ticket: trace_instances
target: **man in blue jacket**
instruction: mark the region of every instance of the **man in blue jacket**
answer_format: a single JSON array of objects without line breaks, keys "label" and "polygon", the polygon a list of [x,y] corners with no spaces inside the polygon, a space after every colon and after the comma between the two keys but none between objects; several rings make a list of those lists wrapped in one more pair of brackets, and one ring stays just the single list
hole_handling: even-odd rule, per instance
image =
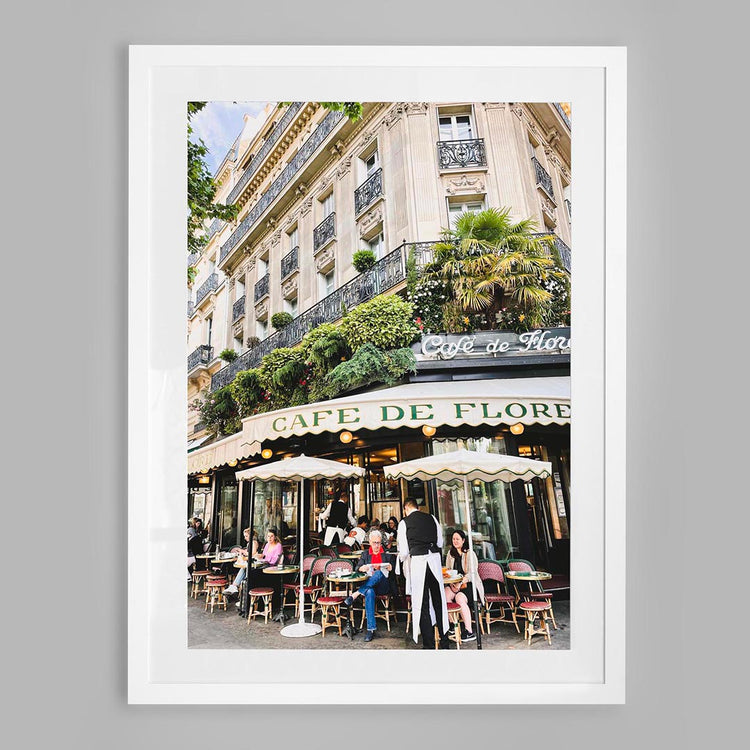
[{"label": "man in blue jacket", "polygon": [[350,607],[357,598],[361,595],[365,597],[365,607],[367,630],[364,639],[366,643],[373,640],[377,626],[375,616],[375,604],[377,595],[392,594],[395,587],[394,571],[395,561],[395,556],[385,551],[382,545],[382,536],[380,530],[372,530],[369,537],[370,548],[363,550],[355,569],[368,574],[368,580],[352,595],[347,597],[343,602],[343,606]]}]

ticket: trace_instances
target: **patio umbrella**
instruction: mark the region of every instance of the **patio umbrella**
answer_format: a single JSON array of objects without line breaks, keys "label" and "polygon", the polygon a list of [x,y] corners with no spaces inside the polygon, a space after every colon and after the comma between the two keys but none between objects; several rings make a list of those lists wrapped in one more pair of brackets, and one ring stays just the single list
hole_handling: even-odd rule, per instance
[{"label": "patio umbrella", "polygon": [[[517,480],[528,481],[534,478],[545,478],[551,476],[552,468],[550,463],[504,454],[482,453],[465,450],[460,450],[437,455],[430,456],[384,467],[385,475],[390,478],[418,479],[424,481],[435,479],[447,481],[458,479],[463,479],[470,552],[473,552],[473,546],[469,500],[469,481],[479,480],[487,482],[496,481],[511,482]],[[473,606],[475,619],[479,624],[476,600],[477,590],[474,579],[475,573],[472,569]],[[477,647],[481,650],[481,632],[477,632]]]},{"label": "patio umbrella", "polygon": [[[296,481],[300,482],[300,507],[304,509],[304,483],[306,479],[328,479],[361,477],[366,473],[364,468],[335,461],[302,455],[235,472],[238,480],[263,480]],[[305,622],[303,566],[304,552],[304,527],[305,515],[303,510],[298,527],[299,540],[298,545],[300,566],[300,615],[299,622],[285,627],[280,631],[284,637],[303,637],[318,634],[321,630],[320,625]]]}]

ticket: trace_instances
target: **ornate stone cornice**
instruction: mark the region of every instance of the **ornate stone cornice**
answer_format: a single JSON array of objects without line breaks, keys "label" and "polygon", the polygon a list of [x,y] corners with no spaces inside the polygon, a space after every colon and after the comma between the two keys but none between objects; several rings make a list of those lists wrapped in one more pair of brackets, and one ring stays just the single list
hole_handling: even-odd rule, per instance
[{"label": "ornate stone cornice", "polygon": [[383,221],[383,213],[382,206],[379,206],[361,215],[357,221],[359,228],[360,237],[364,237],[370,233],[374,227]]},{"label": "ornate stone cornice", "polygon": [[429,103],[425,102],[408,102],[404,104],[404,109],[408,117],[409,116],[422,115],[426,115],[429,108]]},{"label": "ornate stone cornice", "polygon": [[484,102],[483,104],[486,110],[499,109],[506,109],[506,102]]},{"label": "ornate stone cornice", "polygon": [[340,165],[336,171],[336,178],[341,179],[350,172],[352,163],[352,157],[350,156],[341,160]]},{"label": "ornate stone cornice", "polygon": [[480,174],[470,176],[466,174],[462,174],[450,178],[445,188],[446,192],[451,195],[466,193],[485,193],[485,184]]},{"label": "ornate stone cornice", "polygon": [[405,110],[405,103],[396,103],[387,114],[384,119],[384,123],[388,129],[391,129],[396,123],[400,121]]},{"label": "ornate stone cornice", "polygon": [[282,296],[286,299],[290,299],[296,297],[298,292],[298,274],[295,273],[295,275],[285,282],[282,286]]},{"label": "ornate stone cornice", "polygon": [[300,215],[305,216],[310,213],[312,209],[313,199],[310,197],[304,200],[300,207]]},{"label": "ornate stone cornice", "polygon": [[335,264],[335,254],[333,245],[320,252],[315,259],[315,264],[317,272],[324,272],[330,270]]}]

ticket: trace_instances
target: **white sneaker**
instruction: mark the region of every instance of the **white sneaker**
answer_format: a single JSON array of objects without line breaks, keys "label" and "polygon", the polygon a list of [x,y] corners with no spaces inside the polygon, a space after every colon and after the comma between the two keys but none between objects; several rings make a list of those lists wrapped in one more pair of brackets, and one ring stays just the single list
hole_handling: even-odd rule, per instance
[{"label": "white sneaker", "polygon": [[223,590],[223,595],[228,595],[238,593],[238,587],[232,584]]}]

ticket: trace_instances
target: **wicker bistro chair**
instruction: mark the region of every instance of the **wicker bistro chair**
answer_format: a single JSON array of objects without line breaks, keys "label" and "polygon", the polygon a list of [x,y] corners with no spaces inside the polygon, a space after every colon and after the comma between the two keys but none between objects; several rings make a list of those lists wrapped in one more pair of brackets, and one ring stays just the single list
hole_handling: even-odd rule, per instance
[{"label": "wicker bistro chair", "polygon": [[[322,593],[325,580],[325,567],[330,558],[324,556],[317,557],[313,560],[306,577],[304,590],[305,596],[305,611],[309,611],[312,619],[314,618],[316,610],[316,602],[318,598]],[[295,611],[295,616],[300,616],[299,605],[299,588],[297,585],[297,591]]]},{"label": "wicker bistro chair", "polygon": [[[551,642],[551,636],[547,620],[547,616],[551,611],[551,606],[549,601],[531,600],[526,600],[519,603],[519,608],[526,616],[524,639],[530,643],[534,634],[543,634],[549,644]],[[538,617],[541,627],[537,628],[535,625]]]},{"label": "wicker bistro chair", "polygon": [[321,617],[322,637],[324,637],[326,629],[331,625],[336,625],[340,636],[342,634],[342,626],[340,608],[342,602],[346,594],[346,588],[340,588],[340,583],[327,581],[327,577],[335,570],[342,569],[350,573],[354,568],[350,561],[337,558],[327,560],[324,568],[325,590],[316,598],[315,607],[321,611]]},{"label": "wicker bistro chair", "polygon": [[[521,600],[547,602],[549,605],[548,613],[553,625],[554,629],[558,630],[552,606],[553,593],[544,591],[541,581],[528,581],[529,588],[528,591],[520,591],[516,581],[514,581],[514,586],[516,593],[516,598],[517,606]],[[506,561],[507,570],[510,572],[533,572],[536,570],[530,562],[522,559],[510,559]]]},{"label": "wicker bistro chair", "polygon": [[[296,582],[284,583],[282,589],[283,595],[281,605],[282,609],[289,604],[293,604],[295,608],[295,616],[298,616],[299,602],[299,582],[295,581]],[[303,559],[302,570],[303,574],[307,574],[305,577],[305,583],[307,588],[309,577],[309,572],[313,563],[318,557],[313,554],[306,554]],[[287,602],[287,594],[292,593],[294,598],[293,602]],[[306,588],[306,595],[308,593]]]},{"label": "wicker bistro chair", "polygon": [[210,604],[210,610],[212,614],[215,607],[223,606],[225,612],[227,605],[226,599],[222,594],[227,582],[226,576],[208,576],[206,580],[205,592],[206,598],[204,610],[208,610]]},{"label": "wicker bistro chair", "polygon": [[201,595],[205,593],[205,587],[206,579],[209,574],[208,570],[202,569],[204,570],[193,570],[192,575],[191,597],[196,599]]},{"label": "wicker bistro chair", "polygon": [[[491,623],[496,622],[512,622],[520,635],[516,612],[516,598],[507,592],[506,580],[501,565],[494,561],[479,561],[478,573],[485,589],[484,621],[487,633],[491,633]],[[493,584],[497,591],[491,591],[489,584]],[[482,627],[482,617],[480,613],[480,627]],[[506,615],[507,608],[510,619]]]},{"label": "wicker bistro chair", "polygon": [[[253,618],[263,616],[266,624],[268,623],[268,619],[273,617],[273,613],[272,600],[274,592],[273,587],[256,587],[250,589],[248,593],[250,600],[250,606],[246,622],[250,623]],[[264,606],[262,611],[258,607],[259,601],[262,601]]]}]

